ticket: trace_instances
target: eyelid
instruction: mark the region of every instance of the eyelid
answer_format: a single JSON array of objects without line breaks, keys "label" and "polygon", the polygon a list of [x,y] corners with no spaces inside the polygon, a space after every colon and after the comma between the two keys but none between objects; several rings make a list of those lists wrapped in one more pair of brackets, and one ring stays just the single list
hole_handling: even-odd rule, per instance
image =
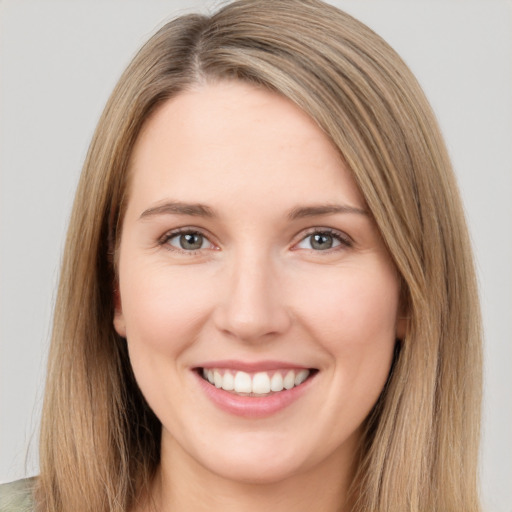
[{"label": "eyelid", "polygon": [[207,250],[219,250],[218,244],[212,241],[212,235],[200,228],[193,226],[185,226],[183,227],[177,228],[166,231],[163,235],[159,237],[157,241],[158,245],[163,247],[167,250],[191,256],[205,250],[206,249],[188,250],[179,249],[167,243],[173,237],[183,234],[198,234],[204,237],[213,247]]},{"label": "eyelid", "polygon": [[[167,231],[161,236],[157,240],[158,245],[163,247],[167,250],[174,252],[185,254],[191,256],[205,250],[206,249],[188,250],[182,250],[167,243],[172,238],[181,234],[198,234],[206,238],[213,247],[207,250],[219,250],[219,244],[211,240],[215,238],[207,231],[201,228],[194,226],[184,226],[177,228],[171,229]],[[333,237],[340,242],[340,246],[328,249],[322,251],[311,249],[310,250],[316,253],[328,253],[353,246],[354,242],[351,237],[344,232],[340,230],[329,227],[316,226],[306,229],[296,236],[291,248],[291,250],[309,250],[297,248],[297,245],[308,237],[317,234],[327,234]]]},{"label": "eyelid", "polygon": [[[333,228],[323,227],[314,227],[306,230],[300,233],[297,238],[295,242],[293,243],[292,250],[308,250],[296,248],[298,244],[303,241],[310,236],[317,234],[327,234],[333,237],[340,242],[341,249],[354,246],[354,242],[351,237],[342,231]],[[328,253],[337,250],[339,250],[339,246],[321,251],[312,249],[310,250],[316,253]]]}]

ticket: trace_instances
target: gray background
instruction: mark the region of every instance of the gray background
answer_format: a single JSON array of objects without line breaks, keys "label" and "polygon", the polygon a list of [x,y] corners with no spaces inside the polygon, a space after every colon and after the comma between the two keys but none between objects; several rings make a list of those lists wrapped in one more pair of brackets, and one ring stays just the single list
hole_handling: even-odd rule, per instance
[{"label": "gray background", "polygon": [[[96,122],[112,87],[135,51],[163,22],[178,13],[211,7],[216,3],[196,1],[118,0],[0,0],[0,482],[37,473],[37,433],[52,309],[63,239],[77,179]],[[420,80],[438,116],[462,189],[477,259],[486,334],[486,364],[484,425],[482,451],[482,492],[486,509],[495,512],[512,512],[512,238],[512,3],[505,0],[348,0],[332,2],[356,16],[380,33],[404,58]]]}]

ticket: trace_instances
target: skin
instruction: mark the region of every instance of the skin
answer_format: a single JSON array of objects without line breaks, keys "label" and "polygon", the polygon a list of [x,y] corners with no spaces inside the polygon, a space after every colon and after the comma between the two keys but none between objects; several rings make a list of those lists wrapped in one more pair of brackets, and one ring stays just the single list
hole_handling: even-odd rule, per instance
[{"label": "skin", "polygon": [[[162,461],[153,485],[151,499],[157,511],[343,510],[363,422],[383,389],[391,365],[394,343],[404,327],[397,321],[400,280],[357,186],[332,143],[308,116],[286,99],[254,86],[229,81],[198,86],[164,103],[145,124],[132,153],[130,191],[119,251],[119,293],[114,321],[117,332],[127,340],[133,370],[143,394],[162,423]],[[264,419],[241,417],[219,409],[203,392],[194,369],[202,363],[227,359],[248,362],[273,360],[284,361],[319,370],[298,400]],[[199,250],[183,249],[176,228],[204,235]],[[195,211],[177,212],[163,205],[176,202],[206,205],[211,216]],[[342,211],[302,210],[303,216],[289,217],[291,212],[317,205],[343,206]],[[327,249],[312,245],[312,232],[327,233]]]}]

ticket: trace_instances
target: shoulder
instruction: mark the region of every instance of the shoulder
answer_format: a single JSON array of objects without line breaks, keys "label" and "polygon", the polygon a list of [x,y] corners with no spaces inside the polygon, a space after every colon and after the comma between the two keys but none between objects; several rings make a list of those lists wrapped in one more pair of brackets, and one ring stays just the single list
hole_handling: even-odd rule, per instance
[{"label": "shoulder", "polygon": [[0,484],[0,512],[33,512],[34,508],[32,493],[36,481],[35,477],[16,481],[11,483],[4,484]]}]

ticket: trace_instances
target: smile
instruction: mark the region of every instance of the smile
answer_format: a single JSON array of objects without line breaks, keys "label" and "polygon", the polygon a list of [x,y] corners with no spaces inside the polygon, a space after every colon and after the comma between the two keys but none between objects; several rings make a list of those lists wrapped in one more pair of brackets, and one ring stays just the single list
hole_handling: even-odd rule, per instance
[{"label": "smile", "polygon": [[202,368],[202,377],[217,388],[242,396],[266,396],[299,386],[309,378],[313,370],[305,369],[294,369],[267,371],[262,371],[253,373],[249,373],[244,371],[235,371],[230,369],[214,368],[208,369]]},{"label": "smile", "polygon": [[285,410],[302,397],[308,394],[308,390],[314,386],[319,373],[318,369],[276,361],[245,362],[241,361],[225,360],[223,361],[209,362],[192,368],[199,388],[207,399],[217,408],[232,415],[250,419],[266,418]]}]

